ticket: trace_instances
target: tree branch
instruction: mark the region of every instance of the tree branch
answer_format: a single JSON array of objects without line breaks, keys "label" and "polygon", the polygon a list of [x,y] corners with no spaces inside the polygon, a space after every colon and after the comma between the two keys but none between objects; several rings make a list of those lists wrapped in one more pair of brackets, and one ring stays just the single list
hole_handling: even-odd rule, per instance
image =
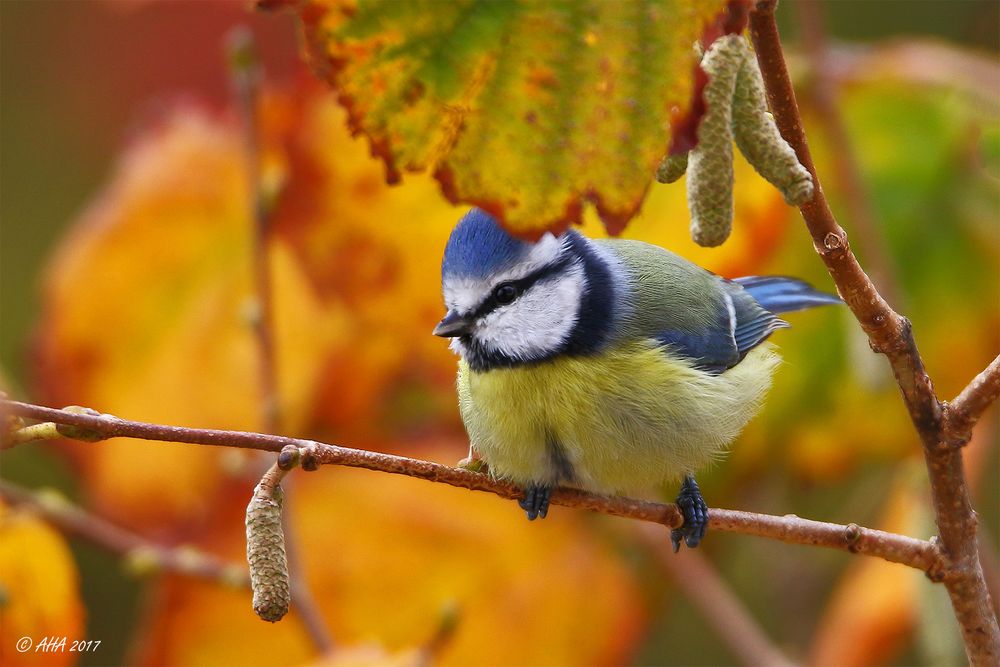
[{"label": "tree branch", "polygon": [[849,246],[846,232],[839,226],[830,209],[814,167],[785,62],[774,17],[776,0],[762,0],[750,16],[750,30],[765,85],[769,105],[782,135],[795,150],[800,161],[812,174],[815,186],[813,199],[803,204],[800,208],[816,249],[834,280],[840,295],[856,317],[870,340],[873,349],[886,355],[902,391],[912,419],[921,433],[934,437],[941,409],[916,347],[909,320],[894,311],[882,297],[863,270]]},{"label": "tree branch", "polygon": [[970,440],[972,428],[984,411],[1000,397],[1000,354],[992,362],[967,385],[955,399],[945,405],[945,427],[956,444],[965,444]]},{"label": "tree branch", "polygon": [[171,547],[156,543],[109,522],[74,505],[56,492],[32,491],[0,479],[0,497],[10,504],[28,508],[65,533],[88,541],[124,558],[130,569],[139,574],[144,574],[162,571],[207,579],[220,582],[231,587],[249,588],[249,578],[246,568],[238,564],[225,561],[189,546]]},{"label": "tree branch", "polygon": [[[124,420],[107,414],[79,414],[17,401],[1,399],[0,410],[16,416],[70,425],[106,437],[128,437],[150,440],[253,449],[278,453],[289,444],[299,451],[303,469],[308,470],[320,465],[340,465],[408,476],[476,491],[492,493],[506,499],[520,499],[523,491],[515,485],[481,474],[432,462],[282,436],[239,431],[185,428]],[[795,544],[817,546],[879,557],[924,571],[938,581],[944,562],[935,543],[849,524],[843,525],[809,520],[790,515],[782,517],[733,510],[711,509],[710,526],[717,530],[760,536]],[[673,529],[684,523],[676,505],[595,494],[575,489],[561,488],[552,491],[551,504],[586,509],[606,514],[653,522]]]},{"label": "tree branch", "polygon": [[250,209],[253,225],[253,254],[251,264],[254,286],[253,328],[256,337],[261,396],[262,427],[265,432],[278,432],[280,420],[273,327],[273,306],[270,263],[268,259],[271,199],[265,191],[261,180],[259,135],[260,127],[258,110],[261,69],[252,34],[245,25],[232,30],[228,38],[229,66],[231,82],[243,123],[245,158]]},{"label": "tree branch", "polygon": [[[229,36],[230,76],[243,121],[247,185],[250,196],[249,206],[253,221],[253,245],[252,270],[254,282],[255,304],[253,323],[256,341],[261,398],[260,409],[264,432],[276,433],[281,431],[281,403],[277,377],[277,359],[275,349],[271,267],[268,255],[270,244],[273,195],[265,190],[261,175],[259,99],[262,71],[252,32],[244,25],[233,30]],[[284,514],[286,555],[289,565],[293,603],[312,641],[322,655],[333,650],[333,640],[311,591],[298,576],[298,547]]]},{"label": "tree branch", "polygon": [[732,655],[748,666],[765,665],[772,667],[790,667],[794,665],[772,641],[706,558],[696,550],[687,549],[677,555],[662,547],[662,537],[653,525],[641,524],[638,531],[642,542],[647,546],[657,562],[675,584],[701,612],[709,624],[730,649]]},{"label": "tree branch", "polygon": [[285,537],[286,554],[289,570],[292,609],[296,611],[318,651],[323,655],[330,654],[335,647],[333,638],[311,589],[304,581],[300,565],[298,537],[289,518],[291,514],[288,509],[289,498],[295,499],[293,494],[286,494],[285,508],[282,514]]},{"label": "tree branch", "polygon": [[[1000,662],[1000,633],[979,562],[976,538],[976,518],[972,510],[963,470],[961,449],[955,447],[943,416],[944,409],[925,370],[914,339],[909,321],[894,311],[880,295],[850,249],[846,234],[833,217],[814,168],[783,54],[774,14],[777,0],[759,0],[750,18],[750,31],[764,80],[769,105],[783,137],[793,146],[800,160],[813,176],[816,188],[813,199],[800,207],[816,249],[834,280],[840,294],[868,336],[873,350],[887,355],[912,420],[921,438],[928,468],[936,521],[946,565],[941,575],[950,595],[953,608],[962,630],[968,658],[974,665],[993,665]],[[974,397],[984,392],[972,391]]]}]

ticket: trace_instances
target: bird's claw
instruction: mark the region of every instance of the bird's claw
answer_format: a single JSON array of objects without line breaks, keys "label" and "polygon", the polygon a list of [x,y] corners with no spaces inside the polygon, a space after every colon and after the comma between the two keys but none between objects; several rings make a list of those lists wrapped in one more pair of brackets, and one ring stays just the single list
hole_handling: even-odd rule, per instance
[{"label": "bird's claw", "polygon": [[708,521],[708,508],[692,475],[688,475],[684,479],[676,502],[684,518],[684,522],[680,528],[672,529],[670,538],[675,553],[679,551],[682,539],[689,548],[696,548],[706,533]]},{"label": "bird's claw", "polygon": [[537,518],[545,518],[547,514],[551,492],[551,488],[543,486],[530,486],[525,489],[525,495],[523,499],[519,500],[519,505],[526,513],[528,520],[534,520]]}]

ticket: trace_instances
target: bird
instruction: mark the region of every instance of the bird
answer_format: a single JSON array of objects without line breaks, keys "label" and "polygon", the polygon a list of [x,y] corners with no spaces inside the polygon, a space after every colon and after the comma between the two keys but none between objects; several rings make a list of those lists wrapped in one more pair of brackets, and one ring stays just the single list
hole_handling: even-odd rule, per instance
[{"label": "bird", "polygon": [[563,485],[597,493],[624,494],[681,482],[677,503],[685,522],[669,536],[676,553],[682,540],[690,549],[702,542],[708,523],[708,509],[694,476],[697,471],[723,456],[730,444],[761,408],[780,359],[768,337],[788,325],[778,314],[842,302],[798,279],[782,276],[753,276],[727,280],[657,245],[626,239],[591,239],[574,229],[529,242],[509,234],[491,214],[474,207],[457,222],[445,246],[441,269],[442,293],[447,312],[432,334],[451,339],[450,347],[458,356],[457,390],[459,410],[469,438],[470,456],[485,463],[490,475],[524,489],[519,504],[530,520],[547,517],[552,489]]}]

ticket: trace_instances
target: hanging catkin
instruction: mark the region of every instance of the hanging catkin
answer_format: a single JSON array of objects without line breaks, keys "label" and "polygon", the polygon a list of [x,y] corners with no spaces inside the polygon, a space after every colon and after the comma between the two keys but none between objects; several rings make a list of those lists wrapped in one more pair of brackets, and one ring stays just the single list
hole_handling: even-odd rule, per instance
[{"label": "hanging catkin", "polygon": [[280,620],[288,611],[290,603],[290,587],[282,524],[282,492],[280,486],[271,482],[269,471],[255,488],[254,493],[246,512],[247,553],[253,596],[253,609],[262,620],[273,622]]},{"label": "hanging catkin", "polygon": [[716,40],[707,50],[701,64],[709,79],[704,90],[706,110],[698,126],[698,145],[689,153],[687,171],[687,195],[693,240],[703,246],[717,246],[727,239],[731,231],[733,218],[733,166],[731,110],[737,75],[744,55],[743,38],[739,35],[726,35]]},{"label": "hanging catkin", "polygon": [[737,78],[732,107],[732,123],[734,136],[737,146],[752,166],[781,192],[786,202],[791,205],[800,205],[813,197],[813,182],[810,174],[799,162],[794,150],[782,137],[767,107],[763,81],[756,58],[745,40],[739,39],[744,54]]},{"label": "hanging catkin", "polygon": [[660,183],[672,183],[680,179],[687,170],[689,154],[688,152],[684,152],[673,155],[669,155],[663,158],[657,170],[656,177]]},{"label": "hanging catkin", "polygon": [[[814,186],[810,173],[800,164],[793,149],[782,137],[767,107],[763,81],[757,61],[747,41],[740,34],[722,36],[710,45],[700,62],[708,80],[703,91],[706,110],[698,123],[697,144],[689,152],[666,156],[659,165],[656,176],[659,182],[672,183],[687,172],[687,195],[693,240],[703,246],[718,246],[728,238],[733,225],[733,141],[754,168],[780,191],[788,205],[799,205],[813,198]],[[697,44],[694,49],[700,54],[700,48]]]}]

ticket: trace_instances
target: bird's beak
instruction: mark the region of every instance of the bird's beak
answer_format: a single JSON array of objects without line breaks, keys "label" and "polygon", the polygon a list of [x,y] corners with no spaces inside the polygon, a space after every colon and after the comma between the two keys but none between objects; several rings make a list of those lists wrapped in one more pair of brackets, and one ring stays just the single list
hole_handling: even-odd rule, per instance
[{"label": "bird's beak", "polygon": [[470,318],[461,315],[452,309],[446,315],[437,325],[433,331],[434,335],[447,338],[456,337],[469,333],[471,330],[473,322]]}]

